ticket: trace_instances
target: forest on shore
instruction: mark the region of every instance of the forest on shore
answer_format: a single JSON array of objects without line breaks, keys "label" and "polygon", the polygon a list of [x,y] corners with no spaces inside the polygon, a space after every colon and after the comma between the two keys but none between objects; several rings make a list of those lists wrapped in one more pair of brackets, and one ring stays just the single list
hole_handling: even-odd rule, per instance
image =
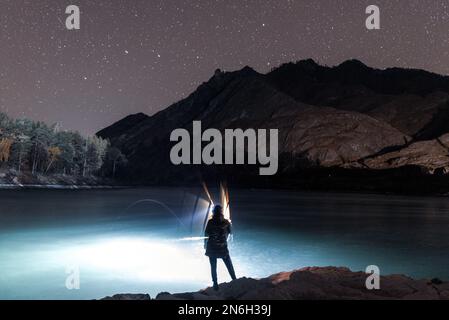
[{"label": "forest on shore", "polygon": [[19,175],[26,173],[32,175],[64,175],[78,177],[87,177],[92,176],[113,178],[118,167],[126,165],[127,160],[118,148],[112,147],[108,140],[94,135],[86,137],[75,131],[62,131],[57,124],[49,125],[43,122],[26,119],[12,119],[4,113],[0,113],[0,171],[12,173]]}]

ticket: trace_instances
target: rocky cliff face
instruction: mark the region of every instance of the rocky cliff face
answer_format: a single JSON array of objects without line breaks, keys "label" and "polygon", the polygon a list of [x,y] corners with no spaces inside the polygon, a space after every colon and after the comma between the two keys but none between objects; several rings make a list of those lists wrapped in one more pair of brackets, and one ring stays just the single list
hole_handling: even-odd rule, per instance
[{"label": "rocky cliff face", "polygon": [[358,61],[352,60],[332,68],[321,66],[310,60],[284,65],[266,75],[260,74],[248,67],[235,72],[216,72],[214,76],[185,99],[150,117],[142,114],[130,116],[99,132],[99,136],[109,139],[126,154],[130,164],[121,170],[121,177],[126,180],[141,183],[163,183],[188,180],[193,171],[201,171],[212,176],[218,173],[243,177],[248,181],[257,180],[256,171],[249,167],[174,167],[169,160],[170,143],[169,136],[172,130],[178,128],[190,129],[193,120],[201,120],[204,128],[279,128],[280,174],[292,177],[309,168],[342,168],[346,170],[384,170],[413,167],[423,171],[423,175],[449,172],[449,154],[446,144],[449,122],[449,78],[420,70],[394,69],[380,70],[370,68]]},{"label": "rocky cliff face", "polygon": [[[296,271],[279,273],[263,279],[258,280],[249,278],[242,278],[228,283],[220,284],[218,292],[210,288],[195,292],[173,294],[167,293],[160,293],[155,300],[380,300],[449,300],[449,283],[440,281],[436,279],[430,280],[417,280],[401,275],[380,276],[380,290],[368,290],[365,284],[368,274],[361,272],[353,272],[346,268],[328,267],[308,267]],[[151,296],[142,294],[134,295],[130,294],[126,295],[120,294],[105,299],[128,300],[149,300]]]},{"label": "rocky cliff face", "polygon": [[359,161],[365,166],[369,168],[381,169],[396,168],[413,165],[423,168],[430,174],[435,174],[439,169],[440,173],[446,174],[449,169],[449,133],[432,140],[414,142],[398,150],[375,156]]}]

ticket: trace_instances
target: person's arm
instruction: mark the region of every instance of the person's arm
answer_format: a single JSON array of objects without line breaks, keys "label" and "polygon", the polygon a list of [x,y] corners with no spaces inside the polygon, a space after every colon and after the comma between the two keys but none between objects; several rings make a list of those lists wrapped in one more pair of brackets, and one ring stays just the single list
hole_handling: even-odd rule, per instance
[{"label": "person's arm", "polygon": [[204,236],[205,237],[204,242],[204,248],[208,247],[207,246],[207,242],[210,234],[210,221],[208,221],[205,229]]},{"label": "person's arm", "polygon": [[228,224],[227,230],[228,234],[227,239],[228,241],[232,241],[233,239],[232,229],[232,225],[230,221]]}]

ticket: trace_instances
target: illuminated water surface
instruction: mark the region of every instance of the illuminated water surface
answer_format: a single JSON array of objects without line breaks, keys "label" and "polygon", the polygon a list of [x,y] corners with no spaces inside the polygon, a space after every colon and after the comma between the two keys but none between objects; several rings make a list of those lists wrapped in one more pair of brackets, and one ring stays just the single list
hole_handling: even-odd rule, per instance
[{"label": "illuminated water surface", "polygon": [[[200,200],[192,220],[192,214],[198,190],[151,188],[143,189],[76,191],[17,190],[0,191],[1,206],[0,223],[0,299],[94,299],[117,293],[148,293],[153,297],[161,291],[175,292],[196,291],[210,285],[209,265],[200,238],[208,202]],[[347,266],[354,270],[362,270],[369,265],[379,265],[382,274],[401,273],[420,278],[449,278],[449,199],[442,197],[409,197],[374,195],[307,193],[279,191],[231,190],[232,219],[235,233],[230,249],[238,276],[261,277],[306,266]],[[67,271],[80,270],[80,290],[70,290],[66,288]],[[220,281],[230,281],[225,269],[220,263],[219,276]],[[133,203],[143,199],[152,199],[158,202],[145,202],[129,207]],[[157,203],[166,204],[173,213]]]}]

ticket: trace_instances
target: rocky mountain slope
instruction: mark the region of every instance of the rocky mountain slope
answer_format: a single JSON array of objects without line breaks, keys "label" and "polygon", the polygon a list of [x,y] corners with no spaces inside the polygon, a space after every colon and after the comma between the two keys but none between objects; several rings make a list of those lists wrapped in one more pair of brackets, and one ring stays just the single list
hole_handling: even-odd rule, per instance
[{"label": "rocky mountain slope", "polygon": [[[380,300],[449,300],[449,283],[442,282],[437,279],[429,280],[417,280],[401,275],[380,276],[380,290],[367,290],[365,284],[368,274],[361,272],[353,272],[346,268],[326,267],[310,267],[294,271],[280,273],[259,280],[248,278],[242,278],[228,283],[220,284],[218,293],[211,288],[195,292],[173,294],[167,293],[161,293],[157,295],[156,300]],[[146,294],[120,294],[104,299],[108,300],[149,300],[150,296]]]},{"label": "rocky mountain slope", "polygon": [[[261,74],[248,67],[234,72],[222,72],[217,70],[213,77],[185,99],[150,117],[143,114],[132,115],[99,132],[99,136],[109,139],[126,154],[129,162],[127,167],[121,169],[120,177],[127,182],[150,184],[157,183],[176,183],[196,181],[198,171],[203,177],[232,176],[235,182],[256,185],[294,185],[309,187],[328,185],[338,187],[332,179],[337,176],[346,181],[345,185],[350,186],[357,172],[368,171],[371,178],[367,183],[373,185],[377,183],[376,174],[380,173],[389,179],[390,173],[408,180],[410,171],[417,173],[416,177],[427,179],[427,175],[444,174],[449,170],[449,153],[446,143],[449,124],[449,78],[424,71],[394,68],[385,70],[373,69],[354,59],[335,67],[320,66],[310,59],[284,65],[267,74]],[[173,166],[168,156],[172,144],[169,140],[170,131],[177,128],[191,129],[193,120],[201,120],[204,128],[279,128],[279,172],[269,181],[257,175],[256,166]],[[310,172],[319,173],[314,177],[310,177]],[[381,183],[378,189],[382,190],[386,185]],[[441,190],[438,178],[436,189]],[[320,177],[330,177],[323,181]]]}]

